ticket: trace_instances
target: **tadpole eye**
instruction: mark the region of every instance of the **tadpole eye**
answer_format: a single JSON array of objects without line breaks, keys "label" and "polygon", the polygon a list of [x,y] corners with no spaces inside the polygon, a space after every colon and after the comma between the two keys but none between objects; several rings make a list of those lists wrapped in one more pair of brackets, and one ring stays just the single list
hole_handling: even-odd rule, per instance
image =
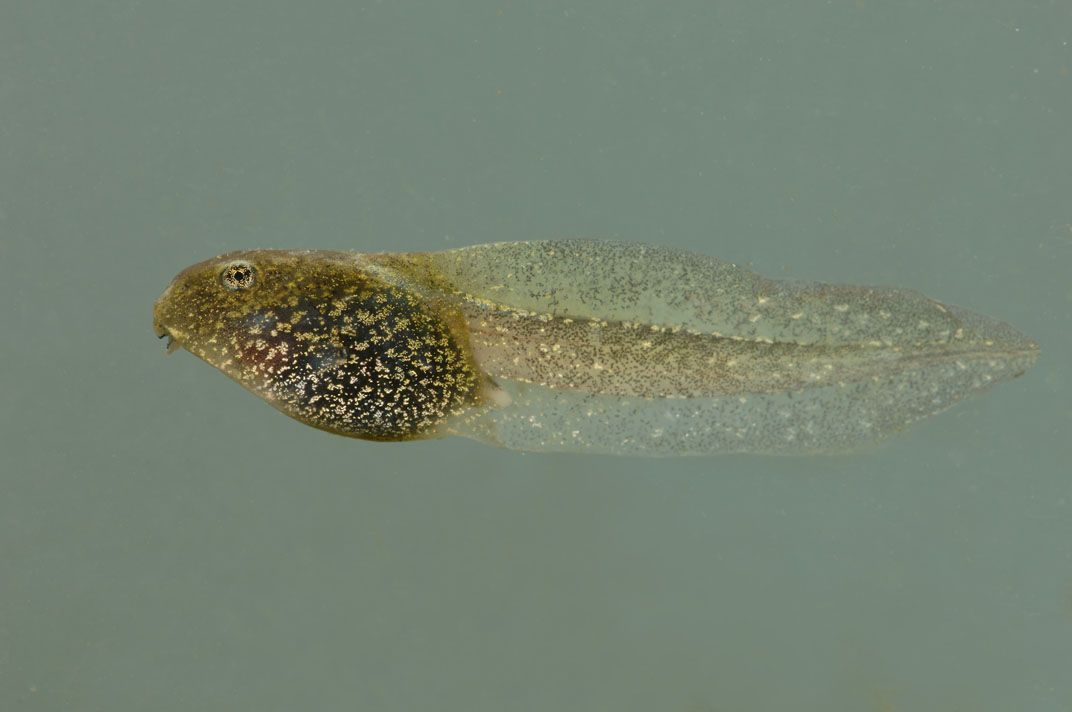
[{"label": "tadpole eye", "polygon": [[239,261],[228,264],[221,273],[221,282],[224,287],[234,291],[247,289],[251,287],[255,280],[255,273],[252,265],[246,262]]}]

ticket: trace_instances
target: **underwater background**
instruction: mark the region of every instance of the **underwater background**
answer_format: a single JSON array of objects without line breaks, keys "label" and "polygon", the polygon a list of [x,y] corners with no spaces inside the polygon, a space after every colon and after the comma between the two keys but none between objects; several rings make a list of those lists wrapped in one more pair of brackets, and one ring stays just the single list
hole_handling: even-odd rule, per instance
[{"label": "underwater background", "polygon": [[[262,2],[97,0],[0,6],[0,710],[1072,710],[1072,5],[1042,1],[645,1]],[[265,247],[404,251],[552,237],[606,237],[689,249],[745,264],[770,277],[901,286],[1008,321],[1042,344],[1034,370],[874,447],[841,456],[654,459],[513,453],[458,439],[384,445],[325,435],[282,416],[185,351],[168,358],[150,323],[153,300],[183,266],[230,250]]]}]

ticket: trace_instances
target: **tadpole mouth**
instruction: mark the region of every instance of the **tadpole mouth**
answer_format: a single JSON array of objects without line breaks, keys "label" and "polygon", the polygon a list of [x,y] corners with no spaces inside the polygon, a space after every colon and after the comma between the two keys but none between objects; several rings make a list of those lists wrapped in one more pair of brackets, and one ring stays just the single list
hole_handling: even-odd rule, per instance
[{"label": "tadpole mouth", "polygon": [[175,338],[167,328],[159,324],[154,324],[154,331],[159,339],[167,338],[166,349],[167,353],[170,354],[177,350],[181,345],[179,341]]}]

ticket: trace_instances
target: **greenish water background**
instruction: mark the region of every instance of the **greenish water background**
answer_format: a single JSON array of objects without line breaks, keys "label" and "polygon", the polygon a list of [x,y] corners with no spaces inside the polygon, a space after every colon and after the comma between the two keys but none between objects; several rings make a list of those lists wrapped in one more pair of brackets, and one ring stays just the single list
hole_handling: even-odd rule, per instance
[{"label": "greenish water background", "polygon": [[[5,2],[0,9],[0,577],[0,710],[1072,710],[1072,416],[1068,367],[1072,358],[1072,9],[1061,1],[715,2],[140,2]],[[459,439],[392,446],[330,437],[281,416],[185,352],[168,358],[151,332],[151,303],[178,269],[225,250],[260,247],[404,250],[556,236],[611,237],[688,248],[749,264],[767,275],[904,286],[1008,320],[1042,343],[1042,358],[1032,373],[866,452],[841,457],[656,460],[514,454]]]}]

